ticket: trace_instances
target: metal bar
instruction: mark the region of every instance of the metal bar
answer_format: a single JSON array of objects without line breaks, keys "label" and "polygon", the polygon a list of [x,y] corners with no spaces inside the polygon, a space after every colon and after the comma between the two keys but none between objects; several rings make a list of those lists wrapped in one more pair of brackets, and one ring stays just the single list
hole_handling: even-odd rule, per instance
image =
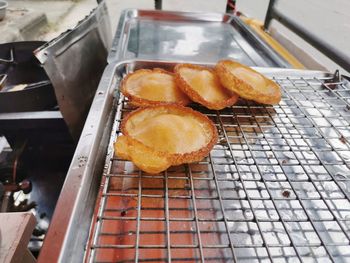
[{"label": "metal bar", "polygon": [[[254,34],[253,30],[249,27],[240,19],[234,16],[233,15],[231,25],[238,28],[243,32],[241,34],[246,38],[240,37],[236,37],[235,40],[242,50],[244,50],[247,55],[257,64],[262,67],[267,67],[271,64],[267,61],[271,60],[277,67],[286,68],[290,67],[289,63],[284,59],[275,51],[258,36]],[[263,54],[259,54],[258,50],[251,46],[246,44],[246,39],[253,41],[266,51],[267,56],[263,56]]]},{"label": "metal bar", "polygon": [[187,173],[190,181],[191,195],[191,200],[193,205],[194,217],[196,227],[196,231],[199,248],[200,254],[200,258],[202,263],[204,263],[205,262],[203,248],[201,235],[199,225],[199,220],[197,211],[196,198],[194,187],[193,179],[192,176],[191,169],[189,165],[186,165]]},{"label": "metal bar", "polygon": [[[107,147],[108,138],[103,137],[108,135],[111,128],[111,114],[115,111],[112,109],[113,101],[113,90],[116,84],[116,79],[114,74],[115,70],[124,63],[107,66],[100,82],[82,133],[81,138],[78,144],[60,194],[51,223],[37,262],[58,261],[71,261],[73,255],[77,261],[82,261],[84,256],[83,252],[77,255],[77,247],[82,248],[85,244],[89,232],[89,228],[98,189],[98,181],[101,177],[103,167],[104,151]],[[82,214],[87,215],[89,218],[83,218]],[[72,231],[78,229],[81,231]]]},{"label": "metal bar", "polygon": [[[94,247],[94,248],[99,249],[126,249],[137,248],[133,245],[99,245]],[[139,248],[142,249],[164,249],[167,247],[164,245],[140,245]],[[185,249],[194,249],[198,247],[195,245],[172,245],[171,248],[178,249],[180,248]],[[230,246],[228,245],[203,245],[203,248],[209,249],[226,248],[230,248]],[[261,245],[238,245],[237,248],[262,248],[265,246]],[[286,245],[280,244],[271,244],[271,247],[276,248],[286,247]],[[336,243],[328,246],[332,246],[330,247],[340,246],[344,245],[344,243]],[[310,247],[320,247],[319,243],[316,243],[308,245]],[[305,245],[297,244],[295,244],[295,247],[305,247]],[[232,258],[229,259],[232,260]],[[244,233],[243,231],[242,234]]]},{"label": "metal bar", "polygon": [[170,229],[170,225],[169,218],[170,220],[169,209],[169,205],[168,182],[168,178],[167,171],[164,172],[165,182],[164,186],[165,204],[165,211],[166,229],[166,240],[167,256],[167,262],[171,262],[171,248]]},{"label": "metal bar", "polygon": [[0,113],[0,121],[7,121],[26,120],[36,120],[55,119],[63,119],[63,117],[60,111],[37,111],[33,112],[20,112],[4,113]]},{"label": "metal bar", "polygon": [[[214,200],[219,200],[215,197],[197,197],[197,199],[202,200],[209,200],[207,201]],[[169,197],[169,199],[191,199],[191,197],[189,196],[178,196],[174,197]],[[142,197],[148,197],[164,199],[164,196],[148,195],[142,195]],[[266,198],[260,197],[251,197],[251,200],[269,200],[269,198],[267,196]],[[300,197],[300,200],[319,200],[322,198],[313,198],[315,197],[310,198],[304,197]],[[338,200],[343,199],[345,198],[336,197],[328,198],[324,197],[326,201],[327,200]],[[240,198],[228,198],[223,197],[222,200],[240,200]],[[137,197],[137,195],[130,195],[124,194],[126,195],[114,195],[117,196],[126,196],[133,197],[131,196]],[[250,182],[254,182],[257,180],[246,180],[244,181]],[[283,198],[275,198],[275,200],[286,200]],[[321,181],[326,181],[326,182],[330,180],[318,180]],[[229,182],[229,180],[224,180],[227,182]],[[238,181],[236,180],[231,180],[234,181]],[[272,182],[274,182],[273,179]],[[348,181],[350,180],[345,180]],[[280,181],[275,181],[278,182]]]},{"label": "metal bar", "polygon": [[[102,220],[118,221],[123,220],[121,221],[130,220],[137,220],[137,217],[120,217],[105,216],[98,218]],[[152,217],[142,218],[141,216],[140,221],[166,221],[166,217]],[[196,222],[196,220],[191,218],[173,218],[168,221],[171,222],[177,222],[181,221]],[[198,222],[225,222],[225,221],[224,219],[198,219]],[[255,222],[255,220],[253,219],[249,219],[231,220],[227,219],[226,222]],[[260,222],[279,222],[280,220],[279,219],[273,220],[275,219],[268,220],[270,219],[259,219]],[[316,220],[318,219],[313,219],[314,222],[322,222],[329,221],[329,219],[323,219]],[[299,219],[298,222],[309,222],[309,220],[307,219]],[[296,220],[292,219],[286,219],[283,221],[288,222],[293,222]],[[257,200],[261,201],[268,200],[272,200],[270,199],[251,199],[252,201]],[[290,199],[289,197],[288,201],[293,201],[304,200],[302,199]],[[276,201],[286,201],[286,198],[282,199],[273,199]],[[349,221],[346,219],[341,219],[343,220],[338,219],[338,221]],[[322,200],[321,198],[319,199],[308,199],[311,200]],[[334,199],[337,200],[344,200],[344,198],[340,199]],[[187,210],[187,209],[184,211],[195,211],[193,210]],[[240,201],[243,199],[235,199]],[[177,211],[180,209],[176,210]]]},{"label": "metal bar", "polygon": [[[90,232],[91,239],[89,240],[88,244],[91,248],[91,253],[89,249],[86,255],[85,254],[84,262],[94,262],[95,258],[95,254],[96,250],[93,248],[97,247],[99,235],[102,227],[103,218],[103,214],[106,209],[106,205],[108,196],[108,189],[110,178],[108,175],[111,171],[112,166],[112,162],[110,161],[107,166],[105,166],[104,176],[103,176],[101,184],[102,188],[102,193],[101,197],[100,202],[97,206],[98,210],[95,227],[96,230],[94,232]],[[124,97],[121,95],[118,102],[117,111],[115,119],[121,118],[122,101]],[[114,125],[112,127],[112,134],[115,133],[117,129],[119,129],[120,122],[114,121]],[[114,152],[113,146],[106,158],[107,160],[112,158]],[[109,141],[109,146],[111,146],[113,142],[114,138],[112,136]],[[90,245],[89,242],[93,242]]]},{"label": "metal bar", "polygon": [[270,0],[269,3],[266,15],[265,17],[264,26],[265,30],[266,28],[267,30],[273,17],[272,15],[274,6],[275,4],[275,0]]},{"label": "metal bar", "polygon": [[269,5],[269,12],[265,21],[265,28],[267,28],[272,18],[275,19],[295,33],[322,53],[350,73],[350,56],[343,51],[335,48],[329,43],[322,38],[316,35],[314,32],[310,31],[300,24],[291,19],[283,14],[277,9],[273,6],[274,2],[273,0],[269,2],[272,6]]},{"label": "metal bar", "polygon": [[[91,246],[91,253],[85,257],[85,260],[88,260],[89,258],[89,262],[93,262],[94,261],[96,256],[95,253],[96,252],[95,247],[98,247],[97,243],[98,243],[99,234],[101,230],[103,219],[103,214],[105,209],[107,197],[106,196],[102,196],[100,205],[97,218],[98,219],[96,224],[95,227],[96,231],[92,234],[94,234],[93,239]],[[109,183],[109,179],[108,176],[105,180],[103,188],[103,192],[107,192],[108,187]]]},{"label": "metal bar", "polygon": [[[107,232],[100,232],[100,236],[118,236],[131,233],[130,232],[130,231],[126,232],[115,233]],[[167,232],[165,231],[140,231],[140,234],[150,233],[155,234],[164,234]],[[221,244],[216,244],[214,245],[206,245],[204,246],[213,247],[221,247],[230,248],[230,244],[220,245]],[[172,248],[176,247],[176,248],[184,246],[187,247],[197,247],[197,245],[171,245]],[[120,246],[118,245],[108,245],[100,244],[102,245],[97,245],[94,247],[103,247],[116,246]],[[178,233],[185,234],[190,232],[186,230],[185,230],[180,230],[176,232]],[[225,234],[227,233],[226,229],[224,230],[219,230],[215,233]],[[339,242],[337,243],[333,243],[333,245],[345,244],[346,245],[349,243],[345,242]],[[203,230],[202,233],[211,233],[211,231],[209,230]],[[241,231],[237,230],[236,233],[245,233],[245,231]],[[189,231],[194,234],[197,232],[194,230]],[[137,233],[135,231],[131,231],[132,235],[133,234]],[[307,220],[301,220],[301,222],[307,222]],[[283,246],[283,244],[275,244],[278,245]],[[261,247],[263,245],[257,244]],[[129,245],[133,247],[135,246],[133,245]],[[119,245],[122,246],[126,246],[124,245]],[[150,246],[154,246],[156,245],[152,245]],[[241,221],[236,221],[239,222]],[[161,246],[164,247],[166,246]]]},{"label": "metal bar", "polygon": [[155,9],[158,10],[162,10],[162,0],[154,0],[155,2]]},{"label": "metal bar", "polygon": [[140,241],[140,237],[141,219],[140,221],[141,215],[141,201],[142,195],[141,197],[142,189],[142,184],[141,177],[142,171],[139,172],[138,184],[138,188],[137,207],[137,216],[136,218],[137,222],[136,227],[136,235],[135,254],[135,263],[139,262],[139,253]]},{"label": "metal bar", "polygon": [[226,13],[234,14],[236,11],[236,0],[227,0],[226,9]]},{"label": "metal bar", "polygon": [[223,204],[219,186],[213,163],[212,158],[210,153],[209,155],[210,165],[212,170],[214,179],[219,201],[220,203],[220,207],[222,212],[223,218],[223,220],[225,224],[225,228],[228,236],[229,242],[229,246],[231,250],[233,258],[233,261],[236,262],[238,261],[234,249],[233,241],[231,236],[228,224],[228,222],[227,218],[225,214],[225,209]]}]

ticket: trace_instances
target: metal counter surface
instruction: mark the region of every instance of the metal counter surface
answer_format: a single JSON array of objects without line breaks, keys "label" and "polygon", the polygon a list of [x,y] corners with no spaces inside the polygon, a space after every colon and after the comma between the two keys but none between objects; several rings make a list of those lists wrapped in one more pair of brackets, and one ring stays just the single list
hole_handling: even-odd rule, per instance
[{"label": "metal counter surface", "polygon": [[200,63],[214,63],[223,58],[231,58],[249,66],[270,67],[290,67],[290,65],[262,40],[246,25],[238,17],[227,14],[202,13],[159,11],[129,9],[124,11],[121,16],[108,58],[109,62],[131,59],[147,60],[182,61],[192,61]]}]

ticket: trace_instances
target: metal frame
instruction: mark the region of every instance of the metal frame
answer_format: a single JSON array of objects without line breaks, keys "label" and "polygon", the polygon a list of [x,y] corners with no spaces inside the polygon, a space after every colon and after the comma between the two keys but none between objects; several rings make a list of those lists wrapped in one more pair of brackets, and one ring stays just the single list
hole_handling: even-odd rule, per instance
[{"label": "metal frame", "polygon": [[275,6],[276,0],[270,0],[266,16],[264,26],[267,30],[273,18],[285,26],[305,40],[307,42],[317,49],[326,56],[343,68],[349,72],[350,72],[350,56],[343,51],[335,48],[328,42],[321,38],[317,36],[314,32],[310,31],[300,24],[291,18],[280,12]]},{"label": "metal frame", "polygon": [[[262,69],[263,73],[272,77],[284,90],[283,102],[276,106],[266,106],[244,101],[228,109],[218,112],[196,107],[214,121],[219,131],[220,140],[208,158],[199,163],[170,169],[162,174],[150,176],[141,172],[129,162],[113,157],[113,143],[119,132],[119,124],[124,115],[131,110],[125,98],[119,96],[102,182],[93,220],[86,258],[90,262],[116,260],[105,255],[120,255],[119,260],[139,262],[144,260],[165,261],[195,260],[200,262],[211,261],[264,260],[277,261],[283,258],[295,262],[302,262],[312,257],[318,260],[327,259],[333,262],[350,260],[350,176],[350,131],[350,83],[344,79],[340,80],[332,75],[319,72],[275,69]],[[173,68],[174,63],[150,61],[136,61],[128,64],[127,69],[131,71],[138,68],[157,67]],[[177,229],[174,224],[189,224],[194,228]],[[165,226],[156,230],[149,227],[152,223]],[[186,237],[192,237],[192,243],[185,243]],[[181,235],[181,240],[173,241],[175,235]],[[185,202],[180,207],[173,206],[177,202]],[[149,253],[159,255],[152,258]],[[153,180],[148,185],[146,180]],[[188,251],[193,251],[191,258]],[[183,182],[177,185],[174,181]]]},{"label": "metal frame", "polygon": [[119,80],[116,78],[115,71],[123,69],[124,62],[107,66],[102,77],[99,85],[79,141],[64,183],[51,223],[37,262],[71,262],[73,257],[75,261],[82,261],[84,247],[88,234],[95,201],[97,195],[100,178],[103,170],[103,164],[108,142],[107,136],[109,136],[112,123],[114,94],[115,88]]},{"label": "metal frame", "polygon": [[236,0],[227,0],[226,7],[226,13],[228,13],[235,14],[236,10]]},{"label": "metal frame", "polygon": [[158,10],[162,10],[162,0],[154,0],[155,2],[155,9]]},{"label": "metal frame", "polygon": [[106,60],[110,46],[111,40],[111,33],[110,24],[106,1],[101,1],[101,3],[93,10],[71,30],[67,30],[56,38],[51,40],[34,51],[35,55],[42,65],[47,73],[54,88],[58,105],[71,134],[76,143],[80,136],[82,130],[98,85],[103,72],[107,64]]}]

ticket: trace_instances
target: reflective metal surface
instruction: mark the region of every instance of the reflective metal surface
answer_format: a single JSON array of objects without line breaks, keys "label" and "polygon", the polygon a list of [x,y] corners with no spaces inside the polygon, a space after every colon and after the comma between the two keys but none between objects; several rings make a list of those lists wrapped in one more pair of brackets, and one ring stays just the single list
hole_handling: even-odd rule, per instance
[{"label": "reflective metal surface", "polygon": [[111,41],[111,36],[109,19],[106,4],[103,0],[96,9],[92,11],[90,15],[78,24],[75,28],[64,33],[57,38],[51,41],[36,51],[36,55],[42,64],[50,78],[55,90],[57,101],[65,121],[74,139],[78,140],[100,79],[104,69],[107,63],[106,60]]},{"label": "reflective metal surface", "polygon": [[133,10],[125,10],[121,16],[116,35],[113,41],[112,48],[108,58],[108,62],[130,59],[144,59],[178,61],[192,61],[204,63],[213,63],[224,58],[231,58],[249,66],[272,67],[289,67],[289,64],[280,57],[267,45],[236,16],[206,13],[194,13],[159,11]]},{"label": "reflective metal surface", "polygon": [[37,262],[82,262],[84,248],[88,235],[91,219],[98,190],[99,183],[103,167],[104,160],[112,123],[112,115],[114,114],[113,105],[115,89],[119,80],[118,76],[122,74],[125,65],[122,63],[118,65],[114,64],[106,67],[95,96],[79,141],[64,183],[51,223]]},{"label": "reflective metal surface", "polygon": [[[118,103],[119,97],[118,88],[119,82],[127,71],[140,68],[157,67],[172,69],[175,64],[170,62],[142,61],[127,61],[118,63],[113,63],[107,66],[100,83],[75,153],[64,185],[45,241],[38,262],[81,262],[84,256],[84,249],[87,242],[93,214],[97,215],[100,205],[98,200],[96,209],[94,206],[98,192],[102,173],[104,177],[99,191],[105,191],[103,186],[108,187],[105,183],[110,171],[109,162],[113,152],[112,142],[115,135],[115,130],[111,133],[113,123],[117,125],[114,104]],[[330,82],[334,78],[331,74],[315,71],[305,71],[285,69],[256,69],[268,75],[283,79],[287,77],[293,81],[308,78],[324,79],[325,83]],[[275,117],[270,117],[270,121],[276,121],[282,125],[284,119],[283,114],[288,114],[292,111],[299,112],[296,97],[285,97],[284,102],[275,109]],[[286,91],[290,90],[294,92],[292,96],[298,96],[299,90],[284,83]],[[232,112],[228,112],[227,118],[222,115],[224,128],[226,119],[232,118]],[[303,114],[298,112],[300,118],[290,119],[296,122],[298,120],[303,121]],[[255,111],[254,105],[250,105],[244,110]],[[344,80],[344,89],[348,89],[349,82]],[[244,165],[243,159],[249,158],[242,155],[240,159]],[[213,158],[221,158],[214,152]],[[248,147],[249,144],[242,143],[242,147]],[[119,105],[118,109],[119,115],[121,109]],[[283,158],[278,155],[275,159]],[[218,115],[214,112],[213,118]],[[234,156],[239,153],[233,152]],[[313,91],[307,94],[314,94]],[[236,109],[226,109],[232,111]],[[299,126],[302,124],[293,124]],[[110,139],[109,147],[107,148]]]},{"label": "reflective metal surface", "polygon": [[2,44],[0,46],[0,113],[11,112],[21,112],[30,111],[49,110],[53,108],[57,103],[54,91],[47,75],[33,54],[33,51],[44,44],[46,42],[40,41],[26,41],[22,42],[13,42]]},{"label": "reflective metal surface", "polygon": [[[350,258],[350,106],[350,83],[346,80],[324,73],[292,70],[258,69],[275,80],[281,87],[283,92],[282,101],[277,105],[263,105],[244,100],[231,107],[218,111],[213,111],[196,104],[190,106],[207,115],[215,124],[219,133],[219,141],[207,158],[199,162],[172,167],[160,174],[150,175],[141,171],[131,162],[113,156],[113,143],[120,134],[119,126],[123,118],[134,109],[122,95],[119,99],[102,181],[95,211],[86,259],[87,262],[306,262],[348,262]],[[153,67],[172,69],[173,63],[140,63],[127,66],[127,73],[135,69]]]}]

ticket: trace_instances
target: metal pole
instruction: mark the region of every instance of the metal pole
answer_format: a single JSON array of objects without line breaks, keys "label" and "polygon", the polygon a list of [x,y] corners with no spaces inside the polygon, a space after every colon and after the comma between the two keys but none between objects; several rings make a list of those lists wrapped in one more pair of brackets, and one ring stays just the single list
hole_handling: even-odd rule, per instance
[{"label": "metal pole", "polygon": [[265,29],[269,29],[268,28],[273,16],[275,0],[270,0],[269,3],[265,19],[264,26]]},{"label": "metal pole", "polygon": [[287,17],[280,12],[276,8],[271,15],[271,19],[273,18],[275,19],[295,33],[322,53],[350,73],[350,56],[342,50],[337,49],[332,45],[325,41],[314,33],[308,30],[304,27],[293,20]]},{"label": "metal pole", "polygon": [[234,14],[236,11],[236,0],[227,0],[226,11],[226,13],[229,13]]},{"label": "metal pole", "polygon": [[162,0],[155,0],[155,9],[157,10],[161,10],[162,8]]}]

